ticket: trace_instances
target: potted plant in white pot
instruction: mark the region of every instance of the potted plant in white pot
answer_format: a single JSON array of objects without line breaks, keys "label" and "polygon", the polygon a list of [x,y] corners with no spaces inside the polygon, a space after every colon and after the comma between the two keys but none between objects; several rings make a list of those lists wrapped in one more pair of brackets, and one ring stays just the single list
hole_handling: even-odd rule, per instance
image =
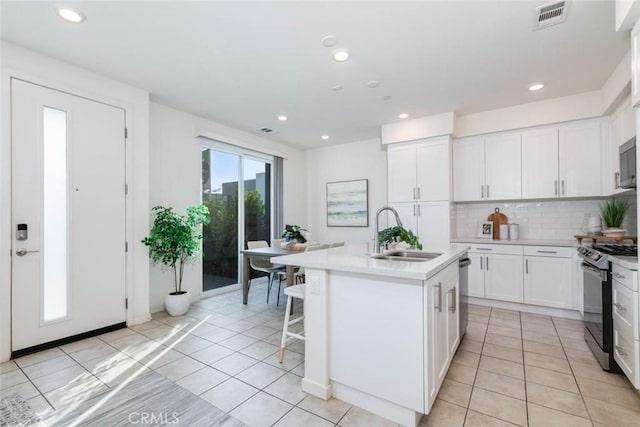
[{"label": "potted plant in white pot", "polygon": [[200,243],[202,239],[201,225],[209,223],[210,219],[208,208],[204,205],[187,207],[187,215],[179,215],[170,208],[159,206],[154,207],[155,217],[149,236],[142,240],[143,244],[149,247],[149,256],[153,263],[161,264],[165,267],[170,268],[173,273],[175,290],[165,297],[165,307],[170,316],[179,316],[184,314],[188,311],[190,304],[190,294],[182,289],[182,282],[185,264],[194,259],[200,252]]},{"label": "potted plant in white pot", "polygon": [[624,220],[627,211],[630,205],[629,201],[613,198],[600,204],[600,213],[606,228],[603,233],[606,237],[620,237],[625,234],[626,230],[620,228]]}]

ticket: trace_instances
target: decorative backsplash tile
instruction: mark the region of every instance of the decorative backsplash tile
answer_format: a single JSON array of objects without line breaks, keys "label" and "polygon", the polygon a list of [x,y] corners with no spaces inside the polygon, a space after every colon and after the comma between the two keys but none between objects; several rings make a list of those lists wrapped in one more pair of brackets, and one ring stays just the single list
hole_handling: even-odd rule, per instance
[{"label": "decorative backsplash tile", "polygon": [[[519,223],[519,239],[551,239],[555,240],[572,239],[575,234],[585,234],[581,229],[583,223],[588,214],[599,215],[599,207],[601,202],[608,198],[600,199],[557,200],[506,202],[454,203],[456,233],[458,238],[473,237],[477,236],[479,224],[485,221],[497,206],[508,218],[510,223]],[[632,194],[617,197],[629,200],[631,204],[622,227],[627,230],[627,235],[637,235],[637,208],[636,195],[633,191]]]}]

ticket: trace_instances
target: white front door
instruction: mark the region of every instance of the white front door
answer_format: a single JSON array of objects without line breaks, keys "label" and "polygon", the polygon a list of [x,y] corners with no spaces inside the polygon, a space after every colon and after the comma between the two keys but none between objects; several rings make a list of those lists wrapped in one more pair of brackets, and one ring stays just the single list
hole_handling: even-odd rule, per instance
[{"label": "white front door", "polygon": [[12,78],[11,85],[12,189],[12,352],[125,322],[125,110],[98,102]]}]

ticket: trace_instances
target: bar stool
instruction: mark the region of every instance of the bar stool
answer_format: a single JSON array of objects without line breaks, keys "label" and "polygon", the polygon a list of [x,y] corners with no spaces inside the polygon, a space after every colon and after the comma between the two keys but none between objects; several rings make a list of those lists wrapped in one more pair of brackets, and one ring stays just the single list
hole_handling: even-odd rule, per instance
[{"label": "bar stool", "polygon": [[284,288],[284,292],[287,296],[287,301],[285,313],[279,358],[279,363],[283,362],[285,349],[288,337],[305,341],[304,329],[299,333],[288,332],[289,325],[290,326],[304,321],[304,314],[294,319],[290,320],[290,316],[292,301],[293,298],[298,298],[304,300],[305,288],[305,284],[295,285]]}]

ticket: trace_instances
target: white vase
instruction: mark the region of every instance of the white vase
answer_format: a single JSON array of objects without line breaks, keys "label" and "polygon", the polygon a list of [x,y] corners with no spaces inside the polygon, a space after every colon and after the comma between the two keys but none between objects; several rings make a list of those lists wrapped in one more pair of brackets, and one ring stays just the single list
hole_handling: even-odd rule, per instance
[{"label": "white vase", "polygon": [[189,292],[185,292],[185,293],[177,295],[167,295],[164,302],[166,310],[171,316],[180,316],[185,314],[188,310],[190,306],[190,296]]}]

